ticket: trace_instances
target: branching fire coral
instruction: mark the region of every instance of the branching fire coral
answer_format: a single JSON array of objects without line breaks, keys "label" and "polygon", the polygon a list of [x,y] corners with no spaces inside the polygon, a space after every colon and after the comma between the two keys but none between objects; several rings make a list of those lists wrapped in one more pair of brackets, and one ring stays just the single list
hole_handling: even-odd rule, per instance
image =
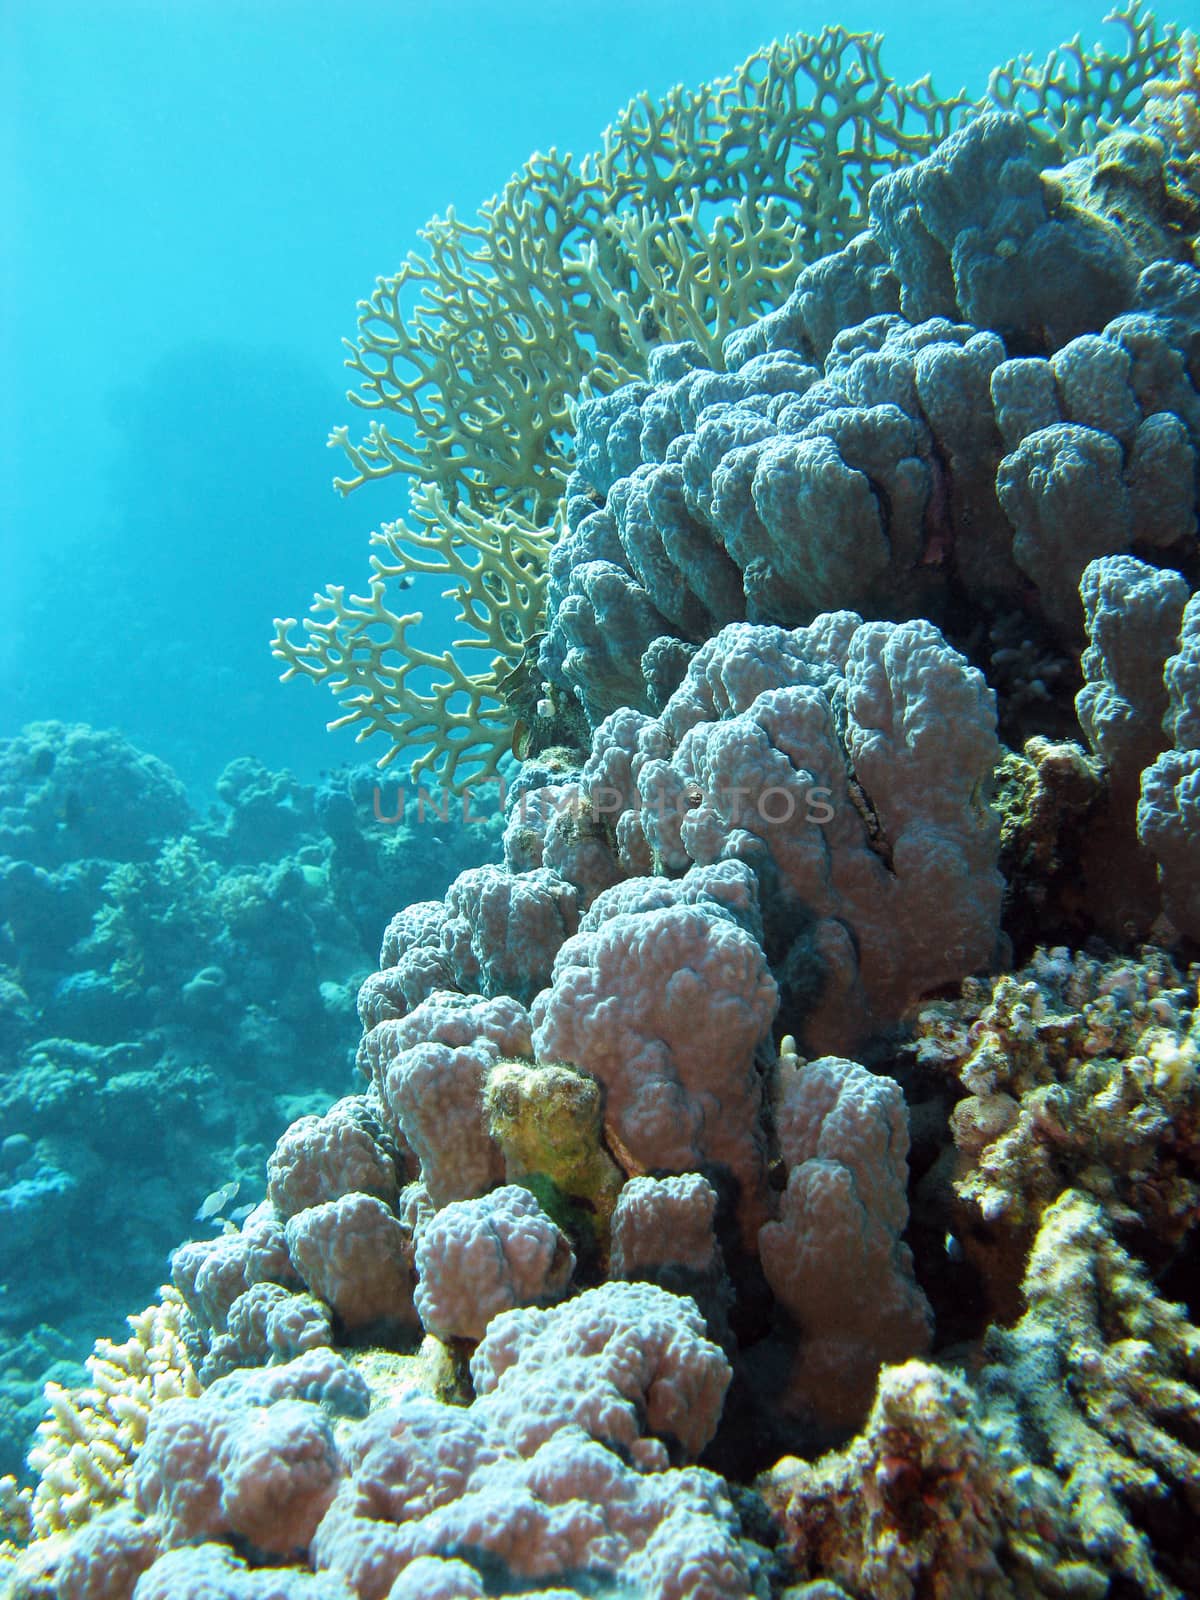
[{"label": "branching fire coral", "polygon": [[[863,227],[866,193],[880,174],[929,150],[948,131],[963,99],[940,100],[927,80],[905,88],[891,81],[880,61],[881,38],[834,28],[773,44],[749,58],[733,76],[693,90],[675,88],[659,103],[641,94],[617,117],[601,148],[574,167],[570,157],[535,156],[469,224],[451,214],[422,230],[428,254],[414,253],[360,305],[359,330],[347,364],[362,381],[354,403],[384,415],[355,446],[344,429],[334,434],[353,468],[339,489],[398,471],[442,489],[451,508],[464,498],[482,510],[511,505],[539,521],[551,514],[566,475],[572,399],[586,382],[597,393],[644,373],[648,350],[662,338],[700,337],[715,356],[723,333],[779,302],[802,263],[839,247]],[[393,432],[387,412],[404,419]]]},{"label": "branching fire coral", "polygon": [[[347,598],[344,586],[332,586],[315,603],[302,643],[288,638],[296,619],[278,619],[274,654],[289,663],[283,680],[298,676],[328,684],[348,709],[331,727],[357,726],[359,740],[380,731],[392,742],[379,764],[384,767],[403,752],[425,747],[411,765],[414,776],[436,764],[440,782],[459,793],[468,780],[493,776],[511,738],[511,721],[500,688],[540,628],[551,534],[540,531],[515,509],[484,516],[464,501],[452,512],[440,487],[421,483],[412,491],[412,522],[385,523],[370,541],[384,553],[372,555],[368,596]],[[407,637],[422,613],[395,613],[386,600],[392,583],[419,575],[444,578],[458,607],[455,621],[474,630],[441,653],[429,653]],[[474,650],[491,653],[486,669],[470,673],[454,653]]]}]

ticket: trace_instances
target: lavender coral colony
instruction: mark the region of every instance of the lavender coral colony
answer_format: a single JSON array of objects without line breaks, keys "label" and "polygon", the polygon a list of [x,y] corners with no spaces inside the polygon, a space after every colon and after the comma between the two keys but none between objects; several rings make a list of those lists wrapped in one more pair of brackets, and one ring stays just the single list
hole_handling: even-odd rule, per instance
[{"label": "lavender coral colony", "polygon": [[[353,360],[375,419],[365,442],[339,434],[356,480],[409,476],[411,518],[380,533],[367,597],[334,588],[275,644],[288,672],[331,684],[362,733],[382,731],[450,793],[505,777],[503,859],[461,872],[443,898],[392,907],[376,971],[359,990],[359,1089],[282,1130],[265,1170],[265,1197],[238,1226],[179,1246],[160,1300],[92,1355],[86,1387],[51,1389],[25,1484],[0,1486],[11,1596],[88,1600],[466,1600],[486,1596],[634,1596],[648,1600],[942,1600],[1200,1595],[1200,1341],[1195,1293],[1200,1206],[1200,1039],[1193,958],[1200,940],[1200,315],[1197,44],[1135,9],[1118,15],[1120,47],[1010,63],[976,104],[887,81],[876,40],[837,30],[771,47],[725,84],[630,106],[592,159],[533,161],[469,228],[448,219],[366,305]],[[447,575],[471,636],[438,655],[415,644],[418,617],[389,610],[389,585],[414,571]]]}]

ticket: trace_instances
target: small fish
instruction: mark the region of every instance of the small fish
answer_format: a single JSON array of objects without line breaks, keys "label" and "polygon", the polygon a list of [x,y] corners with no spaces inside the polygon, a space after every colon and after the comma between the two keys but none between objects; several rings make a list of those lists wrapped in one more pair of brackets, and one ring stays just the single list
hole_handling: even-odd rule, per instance
[{"label": "small fish", "polygon": [[249,1215],[256,1209],[253,1203],[247,1203],[240,1206],[228,1213],[228,1221],[239,1225],[244,1222]]},{"label": "small fish", "polygon": [[73,789],[68,789],[64,794],[61,802],[60,821],[63,827],[69,829],[77,829],[83,821],[85,809],[82,797]]},{"label": "small fish", "polygon": [[240,1188],[240,1181],[230,1180],[207,1196],[195,1214],[195,1221],[208,1221],[220,1216],[224,1212],[225,1208],[236,1196]]}]

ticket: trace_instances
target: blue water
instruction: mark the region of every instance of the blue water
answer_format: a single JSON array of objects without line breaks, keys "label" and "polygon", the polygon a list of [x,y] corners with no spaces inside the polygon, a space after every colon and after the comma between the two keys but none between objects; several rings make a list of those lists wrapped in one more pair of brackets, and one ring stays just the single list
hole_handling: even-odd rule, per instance
[{"label": "blue water", "polygon": [[333,703],[305,686],[279,687],[267,646],[272,616],[304,613],[313,591],[329,581],[360,582],[368,529],[400,510],[393,485],[370,486],[343,502],[329,489],[335,460],[323,447],[330,426],[356,416],[343,399],[340,340],[354,331],[354,303],[403,258],[422,222],[452,205],[467,216],[539,147],[585,153],[632,95],[723,75],[770,38],[835,22],[888,34],[885,64],[902,81],[929,71],[942,92],[983,89],[989,67],[1021,50],[1040,56],[1079,29],[1089,42],[1102,31],[1099,3],[931,4],[693,3],[320,4],[183,0],[102,5],[8,0],[0,27],[5,159],[0,166],[6,232],[3,415],[0,419],[0,521],[5,625],[0,640],[0,737],[39,717],[113,724],[172,763],[197,794],[229,759],[244,753],[309,776],[350,753],[350,737],[324,734]]}]

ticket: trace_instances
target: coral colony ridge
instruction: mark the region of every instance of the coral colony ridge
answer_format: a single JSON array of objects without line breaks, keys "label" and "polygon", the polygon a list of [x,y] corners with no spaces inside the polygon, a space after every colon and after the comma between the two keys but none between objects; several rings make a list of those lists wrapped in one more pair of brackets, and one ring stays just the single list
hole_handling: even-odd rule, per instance
[{"label": "coral colony ridge", "polygon": [[[411,510],[376,534],[366,595],[335,584],[275,639],[285,673],[330,685],[348,722],[449,796],[506,777],[503,839],[437,898],[388,904],[377,970],[357,989],[359,1089],[272,1134],[264,1200],[173,1250],[169,1282],[120,1344],[99,1340],[82,1386],[50,1385],[28,1468],[0,1486],[8,1593],[23,1600],[475,1600],[486,1595],[671,1600],[936,1600],[1200,1596],[1200,1020],[1200,548],[1200,60],[1196,38],[1133,8],[1115,16],[1116,45],[1002,66],[976,103],[888,79],[877,39],[835,29],[769,47],[726,81],[631,104],[584,162],[538,156],[472,221],[434,220],[396,276],[378,281],[350,348],[367,435],[336,434],[354,484],[398,474]],[[438,654],[390,604],[415,573],[444,577],[465,636]],[[161,958],[117,884],[103,928],[131,962]],[[341,915],[368,901],[384,823],[370,817]],[[192,898],[266,894],[211,872]],[[269,972],[241,998],[270,1037]],[[197,1006],[228,1006],[223,978],[192,976]],[[155,775],[110,752],[143,799]],[[67,751],[82,734],[42,729],[34,744]]]}]

